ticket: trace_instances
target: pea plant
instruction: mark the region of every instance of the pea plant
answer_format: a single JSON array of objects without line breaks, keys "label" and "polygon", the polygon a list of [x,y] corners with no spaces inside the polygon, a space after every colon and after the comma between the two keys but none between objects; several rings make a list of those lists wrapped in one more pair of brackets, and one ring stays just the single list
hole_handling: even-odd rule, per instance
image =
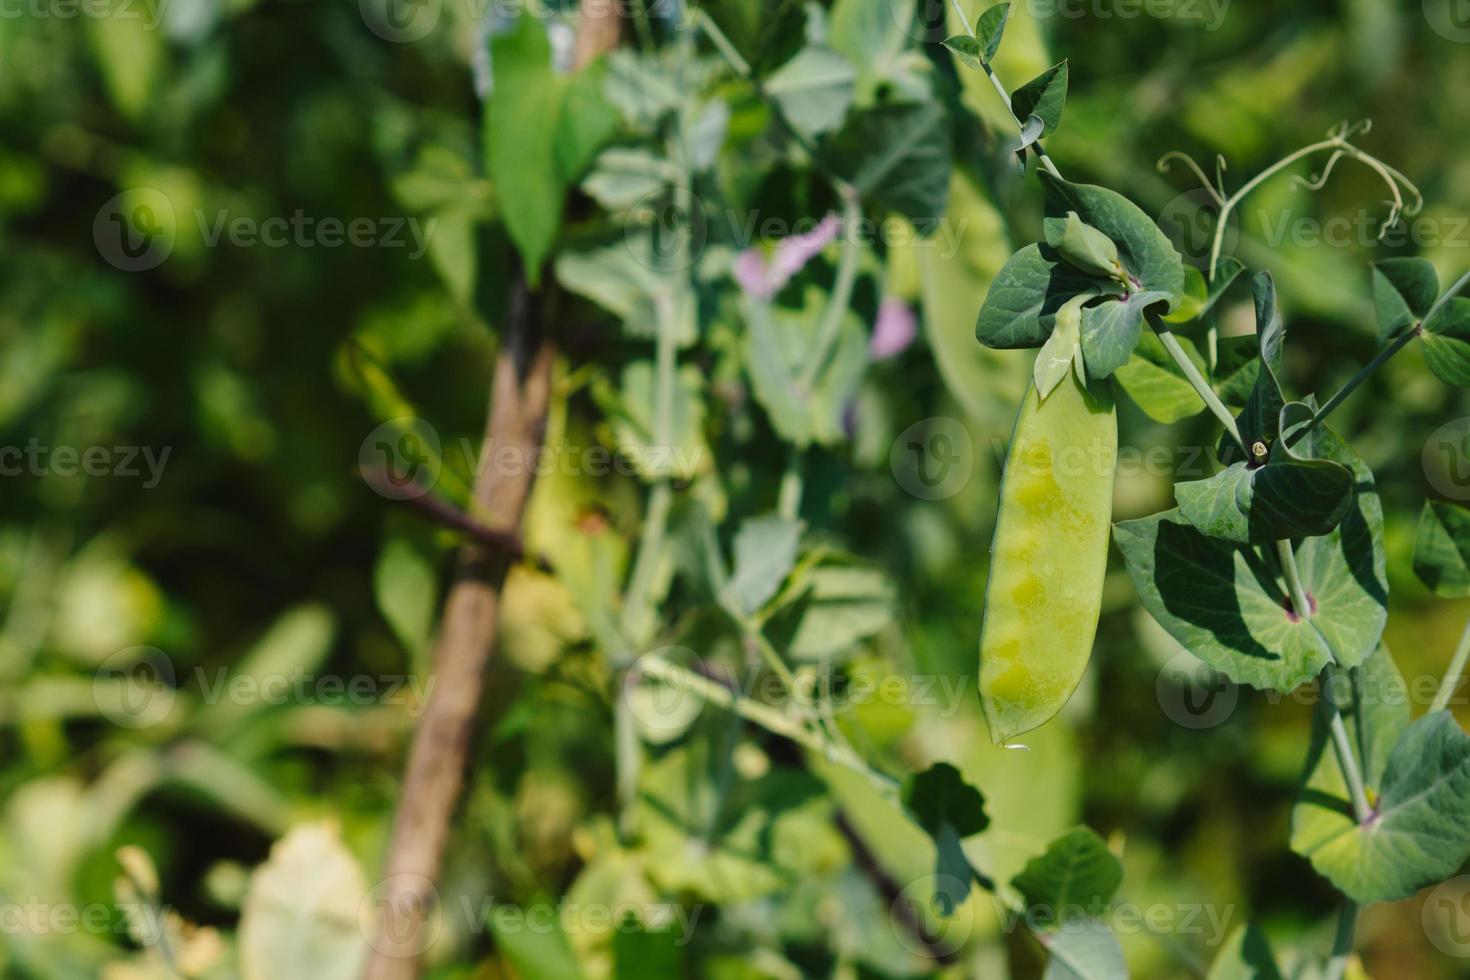
[{"label": "pea plant", "polygon": [[[1388,613],[1383,517],[1371,470],[1327,420],[1368,376],[1416,339],[1436,377],[1470,388],[1470,305],[1422,259],[1385,259],[1371,270],[1382,351],[1327,401],[1288,395],[1285,324],[1270,271],[1251,272],[1223,250],[1230,214],[1264,181],[1303,160],[1319,159],[1318,188],[1344,160],[1371,169],[1392,198],[1385,228],[1423,203],[1411,181],[1355,143],[1366,127],[1342,126],[1231,190],[1182,153],[1165,157],[1197,178],[1215,219],[1206,267],[1188,268],[1166,234],[1123,194],[1065,179],[1043,144],[1061,126],[1069,75],[1065,60],[1012,92],[996,74],[1011,7],[993,5],[943,45],[914,46],[935,27],[866,0],[838,0],[738,32],[703,10],[664,10],[632,19],[635,42],[560,74],[546,33],[528,17],[491,36],[485,146],[497,217],[520,260],[519,289],[596,328],[557,337],[566,347],[546,384],[545,444],[611,444],[634,479],[604,486],[561,471],[541,476],[513,557],[541,556],[501,577],[506,613],[523,636],[556,633],[562,656],[541,669],[606,710],[614,772],[608,810],[579,829],[575,894],[586,900],[655,893],[732,908],[801,888],[803,906],[831,901],[863,931],[890,917],[903,925],[893,950],[852,952],[866,941],[807,922],[789,929],[853,972],[858,962],[899,973],[956,962],[949,922],[984,899],[1004,922],[1024,920],[1055,977],[1126,977],[1123,949],[1106,920],[1124,878],[1119,845],[1084,827],[1062,829],[1018,860],[987,838],[993,790],[935,751],[905,751],[899,739],[913,712],[858,709],[852,692],[903,655],[895,579],[851,543],[882,532],[883,514],[844,514],[841,460],[870,469],[913,448],[869,420],[892,409],[885,366],[922,330],[946,385],[963,408],[1021,401],[1005,456],[979,639],[978,703],[994,744],[1039,755],[1045,728],[1084,681],[1103,608],[1111,539],[1145,609],[1179,645],[1231,682],[1283,694],[1314,683],[1319,697],[1289,842],[1343,896],[1332,946],[1297,975],[1341,977],[1352,961],[1358,907],[1403,898],[1453,875],[1470,854],[1470,741],[1445,708],[1470,651],[1468,632],[1428,713],[1413,719],[1383,633]],[[984,135],[964,126],[956,70],[979,71],[1017,126],[1011,159],[1044,190],[1043,238],[999,262],[982,300],[966,261],[928,247],[948,229],[940,216],[984,212],[956,159]],[[1213,476],[1176,483],[1174,509],[1113,524],[1119,402],[1126,398],[1162,424],[1210,413],[1220,426]],[[1425,507],[1415,567],[1441,595],[1470,595],[1470,512],[1437,502]],[[1280,976],[1264,933],[1240,928],[1216,951],[1211,976]],[[584,931],[567,940],[596,963],[631,964],[647,950]],[[1256,313],[1253,333],[1221,329],[1221,297],[1247,283]],[[772,975],[803,975],[768,943],[777,928],[731,916],[731,927],[769,953]],[[759,244],[733,217],[772,197],[784,221]],[[959,230],[969,254],[1002,237],[996,220]],[[499,723],[556,741],[554,713]],[[1003,353],[1037,350],[1021,384]],[[539,954],[497,935],[533,971]]]},{"label": "pea plant", "polygon": [[[1445,709],[1465,665],[1468,645],[1462,643],[1427,714],[1411,719],[1401,676],[1381,639],[1387,617],[1383,517],[1371,470],[1325,420],[1363,380],[1401,349],[1419,339],[1431,372],[1450,385],[1470,384],[1470,301],[1457,297],[1470,275],[1441,292],[1433,266],[1421,259],[1385,259],[1372,270],[1381,352],[1326,402],[1287,396],[1282,368],[1287,333],[1269,271],[1250,277],[1257,326],[1253,334],[1221,337],[1211,313],[1222,292],[1247,270],[1220,254],[1230,210],[1270,175],[1306,156],[1325,155],[1326,163],[1308,186],[1320,187],[1340,160],[1358,161],[1382,177],[1393,202],[1385,227],[1423,203],[1407,178],[1350,141],[1367,127],[1343,126],[1229,193],[1220,167],[1213,183],[1189,157],[1171,153],[1197,176],[1216,209],[1215,230],[1205,273],[1187,270],[1167,238],[1143,212],[1110,189],[1067,182],[1037,142],[1059,126],[1068,79],[1065,61],[1008,95],[990,65],[1002,40],[1008,7],[987,8],[970,33],[944,42],[967,66],[986,73],[1020,126],[1019,155],[1034,154],[1047,195],[1046,239],[1017,251],[997,277],[978,316],[977,338],[992,348],[1040,348],[1007,458],[979,658],[982,699],[993,740],[1004,742],[1056,715],[1082,677],[1097,625],[1116,439],[1112,389],[1119,388],[1158,420],[1175,414],[1165,374],[1183,380],[1220,423],[1219,473],[1175,485],[1176,508],[1112,528],[1133,582],[1148,613],[1183,647],[1235,683],[1284,694],[1315,678],[1321,696],[1300,795],[1292,816],[1290,845],[1343,893],[1342,912],[1325,976],[1341,977],[1351,955],[1357,906],[1407,897],[1454,874],[1470,852],[1470,740]],[[1415,566],[1426,582],[1446,595],[1465,595],[1466,518],[1462,508],[1432,502],[1422,516]]]}]

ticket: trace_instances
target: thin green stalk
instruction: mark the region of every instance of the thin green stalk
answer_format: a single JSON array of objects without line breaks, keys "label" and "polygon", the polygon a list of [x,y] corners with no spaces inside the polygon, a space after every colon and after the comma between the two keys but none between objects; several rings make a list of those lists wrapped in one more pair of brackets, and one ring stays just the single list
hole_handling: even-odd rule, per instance
[{"label": "thin green stalk", "polygon": [[1311,618],[1313,612],[1310,601],[1302,582],[1290,540],[1283,539],[1276,542],[1277,550],[1288,584],[1294,610],[1300,619],[1305,620]]},{"label": "thin green stalk", "polygon": [[829,760],[864,776],[885,795],[895,796],[899,788],[897,781],[871,767],[853,753],[837,745],[810,729],[803,721],[791,717],[777,708],[747,698],[704,676],[677,665],[654,653],[639,660],[640,671],[702,698],[706,701],[729,710],[766,730],[822,755]]},{"label": "thin green stalk", "polygon": [[751,74],[751,66],[740,54],[711,16],[702,7],[694,11],[693,16],[695,22],[721,55],[741,78],[749,78]]},{"label": "thin green stalk", "polygon": [[[1003,84],[987,62],[982,62],[982,68],[999,96],[1003,104],[1020,129],[1024,130],[1025,122],[1017,116],[1012,105],[1011,97]],[[1039,143],[1035,143],[1030,147],[1035,153],[1040,164],[1053,176],[1061,180],[1061,175],[1049,156]],[[972,37],[976,37],[973,26],[959,4],[958,0],[950,0],[953,8],[966,32]]]},{"label": "thin green stalk", "polygon": [[1351,742],[1333,693],[1333,681],[1339,668],[1330,665],[1319,678],[1320,690],[1329,715],[1329,730],[1340,770],[1348,787],[1356,819],[1360,825],[1371,819],[1373,812],[1368,802],[1362,777]]},{"label": "thin green stalk", "polygon": [[1203,377],[1166,324],[1155,313],[1148,313],[1149,322],[1165,348],[1200,397],[1243,451],[1249,452],[1240,434],[1235,418]]},{"label": "thin green stalk", "polygon": [[843,319],[849,312],[852,293],[857,279],[859,251],[857,235],[862,214],[860,200],[856,190],[846,183],[838,183],[837,188],[842,200],[841,234],[842,238],[841,254],[833,290],[825,306],[818,330],[817,341],[804,366],[799,381],[802,390],[809,391],[826,363],[836,342]]},{"label": "thin green stalk", "polygon": [[1254,189],[1279,172],[1305,157],[1328,150],[1334,151],[1334,156],[1322,173],[1324,179],[1332,164],[1343,155],[1350,156],[1376,171],[1393,192],[1393,212],[1395,216],[1405,207],[1399,187],[1400,181],[1418,197],[1418,189],[1400,173],[1348,142],[1346,133],[1341,133],[1330,138],[1299,149],[1278,161],[1259,173],[1221,203],[1214,234],[1208,267],[1208,280],[1214,282],[1230,213]]},{"label": "thin green stalk", "polygon": [[1466,625],[1445,675],[1430,706],[1429,711],[1434,712],[1446,709],[1463,676],[1467,660],[1470,659],[1470,620]]},{"label": "thin green stalk", "polygon": [[1314,415],[1308,423],[1295,431],[1288,437],[1287,444],[1294,445],[1341,404],[1358,386],[1418,335],[1420,331],[1418,327],[1405,332],[1380,351],[1369,363],[1362,368],[1330,398]]},{"label": "thin green stalk", "polygon": [[1352,954],[1358,907],[1352,899],[1344,899],[1339,915],[1332,951],[1325,968],[1324,980],[1339,980],[1343,977]]},{"label": "thin green stalk", "polygon": [[668,480],[659,480],[651,489],[634,567],[624,599],[623,616],[623,630],[635,650],[641,647],[650,637],[654,612],[649,596],[661,557],[673,492]]},{"label": "thin green stalk", "polygon": [[1470,284],[1470,272],[1467,272],[1439,297],[1426,314],[1422,322],[1427,323],[1433,319],[1440,309],[1458,295],[1460,291]]},{"label": "thin green stalk", "polygon": [[793,521],[798,518],[803,491],[803,477],[802,473],[803,451],[794,444],[788,447],[787,462],[781,480],[778,499],[778,513],[783,519]]}]

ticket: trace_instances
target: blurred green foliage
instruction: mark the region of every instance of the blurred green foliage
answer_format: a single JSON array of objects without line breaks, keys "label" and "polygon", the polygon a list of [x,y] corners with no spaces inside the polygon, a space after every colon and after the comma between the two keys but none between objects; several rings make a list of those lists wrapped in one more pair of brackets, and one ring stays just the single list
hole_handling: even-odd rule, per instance
[{"label": "blurred green foliage", "polygon": [[[0,447],[38,448],[0,490],[0,975],[22,977],[274,976],[352,976],[361,936],[292,957],[268,952],[300,930],[304,949],[355,916],[387,843],[407,739],[427,688],[434,619],[459,539],[373,491],[358,470],[383,422],[410,415],[430,422],[443,455],[437,493],[462,507],[478,456],[493,357],[517,266],[507,218],[523,191],[488,181],[486,153],[520,154],[481,133],[497,7],[431,0],[432,29],[409,41],[386,40],[379,0],[275,3],[253,0],[28,0],[0,16]],[[1092,670],[1068,710],[1017,753],[990,748],[974,699],[975,653],[1001,450],[1029,368],[1024,354],[981,351],[971,331],[985,286],[1015,245],[1040,237],[1039,187],[1016,170],[1007,121],[985,79],[903,34],[852,68],[855,104],[877,106],[913,84],[945,112],[956,167],[948,188],[951,252],[900,243],[866,252],[846,329],[865,337],[886,294],[918,309],[919,342],[866,370],[806,456],[801,518],[840,571],[879,569],[818,628],[819,636],[883,607],[842,645],[843,680],[925,679],[935,696],[876,699],[844,711],[839,724],[863,753],[894,774],[949,760],[984,793],[991,824],[965,847],[980,871],[1006,882],[1067,828],[1086,822],[1123,854],[1122,902],[1172,912],[1172,922],[1120,936],[1135,977],[1195,975],[1225,937],[1204,916],[1186,930],[1179,911],[1205,903],[1223,930],[1257,922],[1280,947],[1326,951],[1335,893],[1284,845],[1312,708],[1246,691],[1221,725],[1194,731],[1167,716],[1175,644],[1143,613],[1115,556]],[[554,473],[539,479],[525,535],[564,575],[516,569],[442,897],[444,934],[429,956],[435,976],[1039,976],[1044,954],[980,892],[953,919],[904,924],[894,908],[929,917],[932,845],[856,775],[708,707],[661,743],[653,732],[634,812],[618,814],[613,724],[616,658],[601,640],[595,597],[620,581],[639,540],[644,478]],[[1069,56],[1071,94],[1048,150],[1071,179],[1108,184],[1166,223],[1191,180],[1154,164],[1168,150],[1226,159],[1229,187],[1346,119],[1374,119],[1363,144],[1414,180],[1428,201],[1410,241],[1376,244],[1382,190],[1373,174],[1344,162],[1315,194],[1273,178],[1241,210],[1235,257],[1275,273],[1291,334],[1285,382],[1294,394],[1330,392],[1375,352],[1367,263],[1390,254],[1428,256],[1447,283],[1470,267],[1470,137],[1462,118],[1470,58],[1413,3],[1156,4],[1019,2],[996,68],[1014,84]],[[1413,527],[1430,487],[1420,455],[1428,435],[1468,407],[1409,351],[1386,366],[1334,419],[1375,471],[1387,514],[1391,605],[1387,639],[1407,679],[1438,677],[1460,631],[1466,604],[1433,600],[1412,574]],[[739,565],[741,521],[773,507],[788,456],[740,366],[746,322],[726,297],[687,359],[718,473],[686,474]],[[744,214],[814,222],[841,203],[773,123],[769,106],[700,39],[700,94],[729,106],[728,128],[701,191]],[[617,447],[637,428],[626,368],[651,348],[617,317],[555,285],[562,350],[549,444]],[[1165,465],[1124,467],[1116,487],[1116,520],[1167,507],[1175,465],[1196,465],[1207,418],[1166,427],[1123,405],[1123,444],[1170,448]],[[1464,972],[1433,946],[1416,900],[1367,909],[1358,948],[1371,976],[1428,978]],[[490,909],[559,901],[697,913],[693,942],[670,949],[659,934],[578,924],[550,937],[516,928]],[[954,495],[931,501],[905,491],[889,452],[912,424],[954,419],[973,447],[971,476]],[[679,575],[660,638],[739,665],[747,637],[688,590],[698,524],[680,507],[671,533]],[[806,10],[790,0],[732,0],[704,6],[763,79],[802,48]],[[555,241],[571,252],[618,240],[624,229],[577,189]],[[171,966],[121,910],[174,908]],[[832,247],[793,288],[827,296],[838,273]],[[366,244],[327,244],[326,220],[367,219]],[[1237,288],[1220,307],[1225,329],[1250,329],[1249,296]],[[96,476],[67,463],[60,447],[107,449]],[[281,227],[280,246],[230,233],[234,220]],[[96,908],[102,927],[56,925],[55,910]],[[781,308],[783,330],[812,330],[805,298]],[[121,846],[147,852],[116,896]],[[574,12],[555,9],[550,44],[566,46]],[[766,625],[788,641],[801,634],[791,611]],[[132,248],[142,220],[167,253]],[[1345,245],[1319,235],[1346,216]],[[302,681],[275,698],[259,683]],[[271,900],[300,895],[294,915]]]}]

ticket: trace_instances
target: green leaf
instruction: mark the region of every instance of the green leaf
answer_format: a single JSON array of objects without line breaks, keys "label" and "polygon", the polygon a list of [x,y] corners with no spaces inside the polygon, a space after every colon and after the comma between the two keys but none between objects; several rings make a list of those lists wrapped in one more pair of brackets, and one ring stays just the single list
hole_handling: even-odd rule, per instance
[{"label": "green leaf", "polygon": [[563,251],[554,264],[556,280],[566,288],[598,304],[621,318],[626,336],[642,339],[655,338],[660,318],[658,307],[662,302],[673,311],[668,315],[675,345],[681,348],[692,345],[697,339],[696,297],[686,277],[663,275],[651,231],[630,230],[616,243],[583,251]]},{"label": "green leaf", "polygon": [[976,20],[975,33],[980,49],[980,58],[987,63],[993,59],[998,51],[1003,38],[1011,6],[1008,1],[986,8]]},{"label": "green leaf", "polygon": [[1470,510],[1447,502],[1427,501],[1421,511],[1414,548],[1413,565],[1417,576],[1436,594],[1447,597],[1462,597],[1470,595]]},{"label": "green leaf", "polygon": [[1393,258],[1374,263],[1372,281],[1379,340],[1384,344],[1423,318],[1433,304],[1439,291],[1438,279],[1433,265],[1423,258]]},{"label": "green leaf", "polygon": [[1105,378],[1127,363],[1140,340],[1144,310],[1155,304],[1168,302],[1169,294],[1157,291],[1134,292],[1125,298],[1107,300],[1082,310],[1081,347],[1089,376],[1093,378]]},{"label": "green leaf", "polygon": [[1048,241],[1062,257],[1080,271],[1087,274],[1111,278],[1121,278],[1125,275],[1120,262],[1117,247],[1107,236],[1081,219],[1075,211],[1069,211],[1060,232],[1053,241],[1049,236]]},{"label": "green leaf", "polygon": [[721,597],[722,603],[742,616],[751,616],[763,607],[776,593],[795,565],[796,556],[804,524],[774,515],[766,515],[744,521],[734,539],[734,569]]},{"label": "green leaf", "polygon": [[843,130],[832,138],[825,152],[832,170],[848,179],[864,197],[869,197],[909,219],[921,236],[928,237],[937,227],[947,205],[952,161],[951,137],[946,115],[937,101],[918,104],[888,104],[851,113]]},{"label": "green leaf", "polygon": [[781,608],[771,618],[773,636],[790,633],[783,645],[791,659],[806,661],[831,660],[845,654],[892,622],[896,596],[895,584],[879,568],[845,555],[824,555],[820,560],[802,564],[788,583],[780,602]]},{"label": "green leaf", "polygon": [[1387,588],[1382,537],[1382,510],[1369,470],[1350,448],[1320,426],[1312,433],[1314,455],[1350,466],[1355,480],[1354,502],[1343,522],[1327,536],[1304,539],[1297,548],[1297,564],[1316,613],[1304,620],[1292,612],[1282,576],[1273,555],[1269,560],[1254,548],[1209,537],[1186,521],[1177,510],[1115,525],[1115,537],[1143,604],[1166,631],[1188,650],[1237,683],[1286,692],[1315,676],[1330,659],[1349,667],[1357,665],[1377,647],[1386,619]]},{"label": "green leaf", "polygon": [[[1328,534],[1342,521],[1352,503],[1354,479],[1351,469],[1332,460],[1311,458],[1286,445],[1286,440],[1278,440],[1265,465],[1254,467],[1239,461],[1209,479],[1176,484],[1175,493],[1181,515],[1204,533],[1239,543],[1269,543],[1285,539],[1312,537]],[[1283,408],[1281,429],[1303,424],[1314,416],[1310,405],[1294,403]]]},{"label": "green leaf", "polygon": [[861,384],[869,364],[867,335],[857,315],[848,310],[841,321],[836,349],[809,389],[801,383],[801,373],[815,343],[826,295],[813,288],[805,294],[803,307],[774,306],[749,299],[744,304],[747,320],[744,361],[755,399],[761,404],[777,433],[786,441],[802,447],[815,443],[830,445],[847,439],[842,416]]},{"label": "green leaf", "polygon": [[1470,387],[1470,299],[1454,298],[1443,305],[1425,325],[1421,336],[1426,364],[1441,381],[1459,387]]},{"label": "green leaf", "polygon": [[1170,296],[1169,308],[1173,309],[1184,290],[1184,269],[1182,260],[1169,239],[1143,211],[1120,194],[1094,185],[1072,184],[1043,170],[1038,173],[1047,191],[1047,238],[1052,241],[1065,223],[1067,211],[1075,211],[1081,220],[1096,228],[1116,245],[1122,265],[1134,281],[1134,291],[1160,291]]},{"label": "green leaf", "polygon": [[968,896],[971,878],[981,877],[970,864],[960,845],[960,839],[983,831],[989,824],[982,794],[964,781],[958,770],[950,764],[940,762],[909,778],[903,787],[902,800],[913,819],[933,838],[937,849],[935,878],[937,883],[936,902],[948,915]]},{"label": "green leaf", "polygon": [[628,917],[616,924],[612,942],[615,967],[611,980],[662,980],[685,975],[683,968],[685,943],[689,937],[681,937],[673,929],[649,929],[639,925],[631,925]]},{"label": "green leaf", "polygon": [[[584,976],[559,915],[552,915],[546,924],[538,923],[531,928],[526,909],[516,906],[502,906],[488,913],[487,920],[495,939],[496,947],[501,950],[520,976],[535,977],[539,980],[583,980]],[[555,907],[556,899],[544,895],[532,899],[532,906]]]},{"label": "green leaf", "polygon": [[1040,933],[1038,938],[1050,955],[1042,980],[1127,980],[1128,973],[1122,949],[1118,939],[1103,921],[1094,920],[1064,928]]},{"label": "green leaf", "polygon": [[1052,921],[1074,921],[1080,913],[1095,917],[1105,911],[1123,877],[1122,865],[1100,837],[1088,827],[1078,827],[1053,840],[1043,854],[1029,861],[1011,883],[1022,895],[1028,912],[1042,912]]},{"label": "green leaf", "polygon": [[982,69],[985,61],[981,44],[977,39],[968,35],[958,35],[947,39],[943,43],[965,64],[972,68]]},{"label": "green leaf", "polygon": [[[1206,407],[1193,386],[1153,332],[1144,331],[1136,348],[1127,363],[1115,370],[1113,377],[1134,402],[1149,416],[1158,422],[1171,423],[1196,415]],[[1182,336],[1177,339],[1191,361],[1203,376],[1206,366],[1192,342]]]},{"label": "green leaf", "polygon": [[[1056,326],[1039,353],[1033,365],[1033,376],[1040,400],[1044,400],[1066,376],[1069,370],[1077,370],[1081,356],[1080,334],[1083,304],[1089,298],[1087,294],[1081,294],[1065,305],[1056,315]],[[1084,366],[1079,377],[1079,382],[1085,385],[1087,380]]]},{"label": "green leaf", "polygon": [[561,91],[554,136],[554,155],[560,180],[567,186],[579,179],[599,150],[616,131],[616,117],[604,94],[604,64],[599,59],[568,76],[558,76],[557,81]]},{"label": "green leaf", "polygon": [[520,252],[528,281],[534,286],[539,283],[542,266],[559,233],[566,190],[556,158],[556,125],[561,100],[559,82],[552,69],[550,46],[541,23],[535,18],[523,17],[508,31],[490,39],[494,79],[493,95],[486,101],[484,135],[488,175],[494,187],[496,204],[510,237]]},{"label": "green leaf", "polygon": [[582,190],[597,201],[604,209],[613,212],[627,210],[643,199],[657,193],[670,185],[676,174],[668,163],[645,149],[637,148],[611,147],[599,154],[591,172],[581,184]]},{"label": "green leaf", "polygon": [[1254,924],[1238,927],[1222,945],[1209,969],[1206,980],[1283,980],[1266,934]]},{"label": "green leaf", "polygon": [[667,444],[661,442],[658,418],[656,371],[651,361],[639,360],[630,363],[622,370],[620,390],[614,392],[605,382],[594,386],[594,396],[608,418],[618,449],[647,480],[666,479],[690,480],[711,468],[710,451],[704,437],[704,377],[695,365],[683,365],[674,376]]},{"label": "green leaf", "polygon": [[776,101],[788,121],[803,135],[813,137],[839,127],[853,101],[857,71],[842,55],[828,48],[809,46],[804,48],[770,77],[764,87],[767,94]]},{"label": "green leaf", "polygon": [[1244,271],[1244,265],[1232,257],[1226,257],[1219,262],[1213,284],[1207,284],[1202,273],[1193,267],[1185,267],[1185,289],[1178,306],[1164,318],[1168,323],[1183,324],[1202,319],[1218,302],[1225,292]]},{"label": "green leaf", "polygon": [[1350,898],[1361,903],[1400,900],[1453,874],[1470,855],[1470,824],[1463,816],[1470,808],[1470,740],[1447,711],[1437,711],[1419,718],[1402,731],[1385,763],[1373,814],[1365,824],[1358,824],[1345,798],[1316,786],[1307,789],[1293,816],[1292,848],[1310,858],[1314,867]]},{"label": "green leaf", "polygon": [[[1277,306],[1274,280],[1269,272],[1262,271],[1252,278],[1251,287],[1255,302],[1259,368],[1244,411],[1236,418],[1241,437],[1248,448],[1258,441],[1271,448],[1279,435],[1281,414],[1286,402],[1278,377],[1280,370],[1285,337],[1285,328]],[[1241,449],[1227,433],[1220,441],[1219,458],[1227,465],[1243,459]]]},{"label": "green leaf", "polygon": [[1041,118],[1045,124],[1043,136],[1050,134],[1060,123],[1067,92],[1068,78],[1068,64],[1065,60],[1028,82],[1012,94],[1012,108],[1017,118],[1024,119],[1033,114]]},{"label": "green leaf", "polygon": [[976,324],[976,337],[985,346],[1000,349],[1039,347],[1052,332],[1056,315],[1063,305],[1079,294],[1097,285],[1097,280],[1079,273],[1063,261],[1050,246],[1035,242],[1016,252],[997,274],[985,296]]},{"label": "green leaf", "polygon": [[424,664],[432,640],[434,617],[438,602],[438,581],[433,564],[407,541],[400,539],[391,539],[383,546],[374,569],[374,593],[377,605],[399,642],[417,663]]},{"label": "green leaf", "polygon": [[1260,352],[1259,337],[1254,334],[1220,336],[1217,342],[1215,371],[1213,383],[1217,392],[1227,405],[1244,406],[1255,387],[1260,369]]}]

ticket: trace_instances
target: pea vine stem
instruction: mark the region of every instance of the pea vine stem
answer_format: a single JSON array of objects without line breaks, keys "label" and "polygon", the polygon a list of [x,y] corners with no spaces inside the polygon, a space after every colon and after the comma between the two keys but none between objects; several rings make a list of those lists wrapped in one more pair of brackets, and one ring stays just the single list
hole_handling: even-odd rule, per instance
[{"label": "pea vine stem", "polygon": [[1470,657],[1470,622],[1467,623],[1443,679],[1429,708],[1430,713],[1447,708],[1454,693],[1463,677],[1465,666]]},{"label": "pea vine stem", "polygon": [[875,787],[888,796],[896,795],[899,787],[897,781],[871,767],[853,753],[776,707],[750,699],[703,675],[671,662],[657,654],[649,654],[639,659],[638,668],[640,672],[730,711],[772,733],[787,739],[867,778]]},{"label": "pea vine stem", "polygon": [[1358,909],[1357,903],[1346,898],[1341,906],[1332,951],[1324,971],[1324,980],[1339,980],[1343,977],[1352,954]]},{"label": "pea vine stem", "polygon": [[1334,680],[1341,675],[1341,668],[1330,664],[1319,679],[1321,695],[1328,714],[1329,731],[1340,770],[1347,785],[1355,817],[1359,824],[1367,823],[1374,813],[1368,801],[1361,772],[1334,692]]},{"label": "pea vine stem", "polygon": [[[982,59],[980,63],[984,72],[999,96],[1003,104],[1020,130],[1024,130],[1025,121],[1020,119],[1015,113],[1010,95],[988,62]],[[1036,154],[1040,165],[1056,178],[1061,179],[1061,175],[1044,149],[1039,143],[1032,143],[1031,148]],[[950,1],[960,22],[969,36],[975,38],[974,27],[957,0]]]}]

